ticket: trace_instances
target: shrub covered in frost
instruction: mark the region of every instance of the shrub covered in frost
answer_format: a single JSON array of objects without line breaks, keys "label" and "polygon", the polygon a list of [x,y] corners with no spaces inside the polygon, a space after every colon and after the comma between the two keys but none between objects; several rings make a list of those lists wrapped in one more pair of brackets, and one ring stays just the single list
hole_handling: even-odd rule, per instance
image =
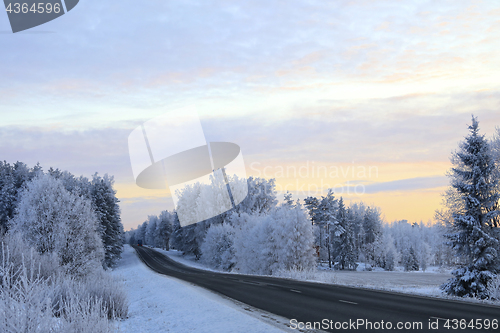
[{"label": "shrub covered in frost", "polygon": [[69,275],[59,265],[59,260],[54,253],[39,254],[32,248],[18,235],[9,234],[0,241],[0,332],[75,332],[90,333],[111,332],[115,331],[114,324],[107,319],[126,318],[128,308],[124,291],[111,276],[100,267],[89,275],[77,278]]},{"label": "shrub covered in frost", "polygon": [[234,255],[233,242],[235,231],[233,227],[228,223],[217,225],[212,225],[208,230],[204,241],[201,247],[202,259],[206,264],[217,269],[228,270],[231,268],[234,262]]},{"label": "shrub covered in frost", "polygon": [[274,274],[279,270],[303,270],[312,268],[315,264],[313,228],[305,213],[300,205],[294,206],[285,204],[274,209],[269,213],[261,215],[246,215],[246,221],[236,233],[234,243],[235,258],[236,266],[241,272],[259,274]]},{"label": "shrub covered in frost", "polygon": [[41,174],[27,184],[25,190],[21,193],[15,217],[11,222],[11,233],[21,235],[30,246],[35,248],[39,253],[54,253],[58,256],[61,266],[69,273],[75,276],[83,276],[95,269],[104,262],[104,253],[103,244],[98,232],[98,221],[90,201],[66,190],[62,182],[47,174]]}]

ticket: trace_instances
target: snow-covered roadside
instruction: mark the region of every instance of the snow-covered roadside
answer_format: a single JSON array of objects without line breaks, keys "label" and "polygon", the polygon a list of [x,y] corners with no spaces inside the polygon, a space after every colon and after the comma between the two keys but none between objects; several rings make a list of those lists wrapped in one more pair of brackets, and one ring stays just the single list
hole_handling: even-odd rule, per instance
[{"label": "snow-covered roadside", "polygon": [[[451,277],[450,271],[441,272],[436,268],[429,269],[429,272],[373,271],[333,271],[322,268],[314,272],[292,272],[278,277],[304,281],[333,284],[354,287],[417,295],[434,297],[476,303],[489,304],[498,306],[499,302],[469,298],[462,298],[444,295],[439,287]],[[161,249],[155,248],[155,250],[167,255],[172,259],[191,267],[224,273],[210,268],[199,262],[194,261],[194,257],[182,256],[181,252],[174,250],[166,251]]]},{"label": "snow-covered roadside", "polygon": [[[437,296],[442,295],[439,286],[452,276],[448,273],[437,273],[439,272],[415,274],[407,272],[369,271],[332,271],[324,269],[320,269],[314,274],[309,273],[303,274],[299,273],[281,277],[318,282],[338,284],[342,285],[403,292]],[[165,254],[174,260],[188,266],[211,271],[216,271],[199,262],[194,261],[194,256],[190,257],[182,256],[181,252],[174,250],[166,251],[161,249],[155,248],[155,250]]]},{"label": "snow-covered roadside", "polygon": [[187,266],[211,271],[221,273],[225,273],[218,270],[208,267],[199,261],[195,261],[195,256],[193,255],[189,256],[187,255],[183,255],[181,251],[174,250],[170,250],[168,251],[158,248],[147,246],[157,251],[166,255],[172,259]]},{"label": "snow-covered roadside", "polygon": [[112,274],[124,282],[128,293],[129,305],[129,318],[118,323],[121,332],[147,333],[164,332],[221,332],[236,333],[257,332],[268,333],[287,332],[292,330],[285,328],[283,323],[271,325],[243,312],[255,310],[248,307],[244,309],[233,302],[203,289],[184,282],[155,273],[148,268],[140,261],[132,248],[126,245],[120,262]]}]

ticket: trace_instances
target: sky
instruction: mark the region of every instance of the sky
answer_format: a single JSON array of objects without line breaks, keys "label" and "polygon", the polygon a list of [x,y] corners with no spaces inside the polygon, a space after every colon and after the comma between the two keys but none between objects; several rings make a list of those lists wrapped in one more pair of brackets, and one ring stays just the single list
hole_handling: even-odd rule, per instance
[{"label": "sky", "polygon": [[23,32],[12,34],[6,12],[0,15],[0,158],[9,162],[22,161],[31,166],[39,161],[46,171],[51,166],[70,171],[75,175],[109,174],[114,176],[125,229],[137,226],[149,216],[174,207],[169,190],[144,190],[135,184],[126,142],[131,131],[150,119],[186,106],[197,107],[207,141],[226,141],[238,144],[241,148],[248,176],[274,178],[280,191],[290,190],[296,198],[325,195],[329,187],[349,202],[363,202],[380,207],[385,220],[430,221],[439,205],[448,182],[446,172],[451,166],[449,157],[467,133],[472,113],[478,117],[482,133],[490,137],[500,123],[500,3],[493,1],[244,1],[230,0],[178,1],[153,0],[144,2],[124,0],[119,3],[91,0],[82,0],[72,11],[51,22]]}]

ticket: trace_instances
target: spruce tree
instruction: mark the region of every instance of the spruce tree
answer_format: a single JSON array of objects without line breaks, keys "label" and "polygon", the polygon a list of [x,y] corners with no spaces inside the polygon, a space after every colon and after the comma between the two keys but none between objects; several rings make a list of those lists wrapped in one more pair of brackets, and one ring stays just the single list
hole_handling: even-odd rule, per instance
[{"label": "spruce tree", "polygon": [[38,163],[32,168],[28,168],[27,165],[21,162],[17,162],[12,165],[4,161],[5,162],[0,161],[0,235],[7,231],[8,227],[8,221],[14,217],[16,208],[18,203],[18,198],[21,191],[25,184],[34,178],[42,169]]},{"label": "spruce tree", "polygon": [[166,210],[160,213],[159,217],[159,221],[157,227],[157,233],[156,235],[157,239],[157,243],[160,248],[167,250],[169,250],[170,246],[170,238],[173,231],[174,218],[174,214],[171,213]]},{"label": "spruce tree", "polygon": [[356,269],[356,259],[354,239],[354,234],[352,222],[348,217],[342,197],[341,196],[338,206],[337,219],[339,222],[340,227],[344,229],[344,231],[339,237],[338,254],[335,260],[338,262],[338,268],[343,269]]},{"label": "spruce tree", "polygon": [[451,186],[451,190],[448,195],[454,196],[453,204],[451,233],[446,236],[450,239],[449,243],[465,261],[463,265],[451,273],[455,276],[442,286],[443,290],[448,294],[462,296],[485,298],[487,297],[486,289],[489,282],[499,272],[498,247],[499,243],[498,238],[499,216],[498,203],[500,196],[498,189],[498,180],[495,170],[495,166],[490,147],[484,136],[479,134],[478,120],[472,116],[472,124],[469,128],[470,133],[460,145],[460,149],[452,155],[452,161],[454,165],[449,174]]},{"label": "spruce tree", "polygon": [[95,173],[91,182],[91,198],[95,212],[99,220],[99,229],[105,252],[104,267],[111,267],[120,259],[123,248],[123,226],[121,222],[120,211],[118,203],[119,201],[116,197],[116,192],[113,188],[114,181],[113,177],[109,177],[107,174],[102,177]]},{"label": "spruce tree", "polygon": [[[332,244],[344,231],[337,218],[338,200],[334,196],[333,192],[330,188],[326,196],[322,196],[318,203],[314,213],[316,222],[320,227],[326,227],[326,243],[328,259],[330,269],[332,266],[332,260],[335,258],[332,258]],[[307,206],[307,200],[306,203]]]},{"label": "spruce tree", "polygon": [[417,257],[415,251],[413,247],[410,247],[410,248],[404,251],[403,258],[402,257],[403,264],[405,271],[417,271],[419,270],[419,266]]}]

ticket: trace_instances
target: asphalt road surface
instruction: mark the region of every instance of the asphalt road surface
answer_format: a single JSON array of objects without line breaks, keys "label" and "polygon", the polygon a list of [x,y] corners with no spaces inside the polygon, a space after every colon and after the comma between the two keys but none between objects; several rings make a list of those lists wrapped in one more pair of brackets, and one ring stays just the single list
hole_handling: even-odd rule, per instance
[{"label": "asphalt road surface", "polygon": [[[316,322],[316,328],[332,332],[346,331],[357,332],[387,332],[500,332],[500,307],[473,304],[386,292],[317,283],[302,282],[278,278],[211,272],[185,266],[150,248],[135,246],[139,258],[154,271],[186,281],[252,306],[289,319],[291,328],[309,328]],[[489,325],[489,330],[484,329]]]}]

